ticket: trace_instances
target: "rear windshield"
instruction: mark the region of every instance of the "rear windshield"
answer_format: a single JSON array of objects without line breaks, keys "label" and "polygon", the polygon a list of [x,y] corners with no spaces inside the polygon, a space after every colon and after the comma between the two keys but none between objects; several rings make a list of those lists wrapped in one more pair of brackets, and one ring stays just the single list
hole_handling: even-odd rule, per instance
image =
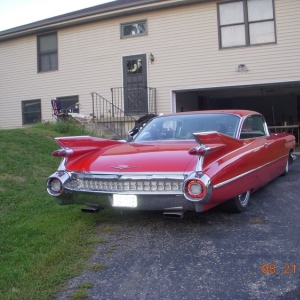
[{"label": "rear windshield", "polygon": [[182,114],[167,116],[163,116],[152,119],[137,135],[134,139],[134,142],[164,140],[176,140],[193,139],[193,133],[216,131],[232,137],[236,137],[237,130],[240,119],[238,116],[230,114],[192,114],[190,115]]}]

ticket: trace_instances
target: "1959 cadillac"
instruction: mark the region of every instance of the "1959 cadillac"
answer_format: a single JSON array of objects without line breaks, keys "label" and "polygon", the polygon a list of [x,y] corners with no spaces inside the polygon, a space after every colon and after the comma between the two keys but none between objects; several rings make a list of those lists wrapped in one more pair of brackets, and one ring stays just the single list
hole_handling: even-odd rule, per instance
[{"label": "1959 cadillac", "polygon": [[290,163],[295,159],[293,152],[295,145],[295,137],[290,134],[274,134],[270,135],[264,117],[257,112],[242,110],[212,110],[171,114],[154,117],[136,134],[131,142],[109,140],[87,136],[77,137],[64,137],[55,139],[61,149],[55,151],[51,154],[62,158],[58,170],[47,179],[47,192],[57,198],[59,204],[82,204],[87,206],[82,211],[97,212],[103,205],[121,209],[150,210],[162,210],[165,215],[182,217],[184,212],[190,210],[201,212],[221,204],[226,211],[240,212],[245,210],[249,202],[250,194],[280,175],[287,175]]}]

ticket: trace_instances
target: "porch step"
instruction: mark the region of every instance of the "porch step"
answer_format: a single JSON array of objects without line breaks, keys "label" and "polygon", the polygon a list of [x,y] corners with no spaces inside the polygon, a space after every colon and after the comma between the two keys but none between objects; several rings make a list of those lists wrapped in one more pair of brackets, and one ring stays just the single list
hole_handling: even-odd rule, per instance
[{"label": "porch step", "polygon": [[118,135],[111,130],[107,128],[107,127],[100,123],[95,123],[95,130],[98,130],[96,131],[101,132],[104,137],[104,138],[109,139],[113,139],[118,138]]}]

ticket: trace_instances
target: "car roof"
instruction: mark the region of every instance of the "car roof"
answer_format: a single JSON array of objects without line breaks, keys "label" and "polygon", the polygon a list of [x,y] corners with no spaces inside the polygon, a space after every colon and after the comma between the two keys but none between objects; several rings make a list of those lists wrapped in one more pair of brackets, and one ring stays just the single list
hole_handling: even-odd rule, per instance
[{"label": "car roof", "polygon": [[211,110],[193,111],[183,112],[164,114],[159,116],[183,115],[198,114],[231,114],[236,115],[240,117],[244,117],[250,115],[257,114],[261,114],[255,111],[247,110],[229,109],[224,109],[222,110]]}]

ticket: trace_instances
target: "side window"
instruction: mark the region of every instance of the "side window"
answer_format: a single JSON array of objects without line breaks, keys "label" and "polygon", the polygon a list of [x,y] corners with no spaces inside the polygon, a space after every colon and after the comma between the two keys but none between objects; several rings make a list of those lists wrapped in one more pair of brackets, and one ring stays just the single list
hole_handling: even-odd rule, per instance
[{"label": "side window", "polygon": [[240,135],[240,139],[254,138],[256,137],[265,136],[266,134],[263,117],[260,115],[254,115],[247,117],[244,121]]},{"label": "side window", "polygon": [[38,66],[38,72],[42,72],[54,70],[58,70],[58,52],[57,33],[55,32],[51,33],[37,36]]},{"label": "side window", "polygon": [[147,22],[146,20],[143,20],[134,22],[130,23],[127,23],[121,24],[121,38],[134,37],[132,36],[146,35],[147,33]]},{"label": "side window", "polygon": [[30,100],[26,101],[22,101],[21,103],[22,109],[22,124],[25,125],[33,124],[40,121],[41,119],[41,100]]}]

